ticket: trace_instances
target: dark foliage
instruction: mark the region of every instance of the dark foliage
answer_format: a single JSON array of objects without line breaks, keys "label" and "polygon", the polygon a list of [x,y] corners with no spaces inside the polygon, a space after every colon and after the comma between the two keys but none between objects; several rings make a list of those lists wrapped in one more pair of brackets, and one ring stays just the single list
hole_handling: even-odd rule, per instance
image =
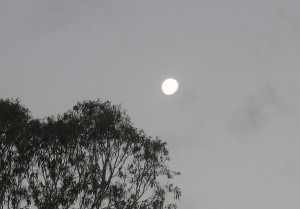
[{"label": "dark foliage", "polygon": [[166,144],[157,137],[153,138],[148,136],[141,130],[136,129],[123,109],[117,105],[113,105],[109,102],[93,101],[86,101],[75,105],[73,109],[57,117],[50,117],[43,120],[33,119],[26,108],[21,105],[18,100],[6,100],[0,99],[0,185],[0,208],[19,208],[25,205],[32,205],[41,209],[65,208],[100,209],[106,208],[127,209],[149,209],[176,208],[176,204],[166,204],[167,194],[173,194],[175,200],[181,196],[181,190],[171,183],[171,179],[180,174],[169,169],[166,163],[170,160]]}]

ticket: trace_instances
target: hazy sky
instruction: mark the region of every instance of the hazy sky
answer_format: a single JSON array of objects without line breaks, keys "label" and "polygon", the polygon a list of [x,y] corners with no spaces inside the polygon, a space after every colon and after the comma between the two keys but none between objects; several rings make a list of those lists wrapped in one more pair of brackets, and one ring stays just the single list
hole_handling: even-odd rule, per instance
[{"label": "hazy sky", "polygon": [[[143,129],[150,135],[157,135],[167,142],[172,159],[171,164],[173,169],[181,171],[183,175],[176,180],[183,190],[183,197],[179,204],[179,209],[300,209],[300,203],[300,71],[300,0],[294,0],[134,0],[98,0],[78,1],[34,0],[10,1],[0,0],[0,97],[20,98],[36,118],[59,114],[69,109],[78,101],[93,99],[110,100],[114,103],[121,103],[131,117],[136,126]],[[164,96],[161,90],[161,83],[170,76],[179,81],[179,91],[174,96]]]}]

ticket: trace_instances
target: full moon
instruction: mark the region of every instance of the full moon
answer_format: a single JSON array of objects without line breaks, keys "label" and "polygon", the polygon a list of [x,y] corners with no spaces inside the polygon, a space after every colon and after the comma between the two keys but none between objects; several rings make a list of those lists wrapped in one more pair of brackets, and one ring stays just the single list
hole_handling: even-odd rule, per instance
[{"label": "full moon", "polygon": [[178,83],[175,79],[169,78],[170,79],[166,79],[163,83],[162,86],[162,90],[164,94],[168,95],[172,95],[172,94],[176,93],[176,92],[178,89]]}]

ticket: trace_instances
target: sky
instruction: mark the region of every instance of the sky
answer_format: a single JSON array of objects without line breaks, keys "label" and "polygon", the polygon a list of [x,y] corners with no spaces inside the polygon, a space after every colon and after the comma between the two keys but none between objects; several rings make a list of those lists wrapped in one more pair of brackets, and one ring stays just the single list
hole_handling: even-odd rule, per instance
[{"label": "sky", "polygon": [[[150,0],[99,0],[77,1],[40,0],[10,1],[0,0],[0,98],[20,98],[21,102],[31,110],[33,116],[41,118],[62,113],[73,107],[77,101],[100,99],[104,101],[109,100],[124,107],[137,128],[144,129],[148,135],[157,136],[167,142],[171,157],[170,167],[182,173],[175,181],[182,189],[183,195],[178,205],[180,209],[300,209],[300,95],[300,71],[300,0],[294,0]],[[179,82],[179,91],[171,96],[164,95],[161,90],[162,81],[171,77]]]}]

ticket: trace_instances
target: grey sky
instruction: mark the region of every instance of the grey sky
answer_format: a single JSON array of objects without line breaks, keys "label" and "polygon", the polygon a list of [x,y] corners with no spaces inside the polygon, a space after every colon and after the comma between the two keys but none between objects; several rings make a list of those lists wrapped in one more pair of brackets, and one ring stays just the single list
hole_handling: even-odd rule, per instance
[{"label": "grey sky", "polygon": [[[157,135],[168,142],[172,158],[172,168],[182,171],[182,176],[176,180],[184,192],[179,206],[183,209],[300,209],[300,128],[299,96],[300,84],[299,80],[300,60],[300,0],[230,0],[226,1],[216,0],[153,0],[149,1],[141,0],[56,1],[52,0],[44,1],[37,0],[9,1],[0,0],[0,97],[18,98],[38,117],[61,113],[69,109],[78,101],[97,98],[123,104],[137,127],[142,128],[150,135]],[[169,77],[177,79],[179,83],[179,92],[171,97],[163,95],[160,88],[163,80]]]}]

